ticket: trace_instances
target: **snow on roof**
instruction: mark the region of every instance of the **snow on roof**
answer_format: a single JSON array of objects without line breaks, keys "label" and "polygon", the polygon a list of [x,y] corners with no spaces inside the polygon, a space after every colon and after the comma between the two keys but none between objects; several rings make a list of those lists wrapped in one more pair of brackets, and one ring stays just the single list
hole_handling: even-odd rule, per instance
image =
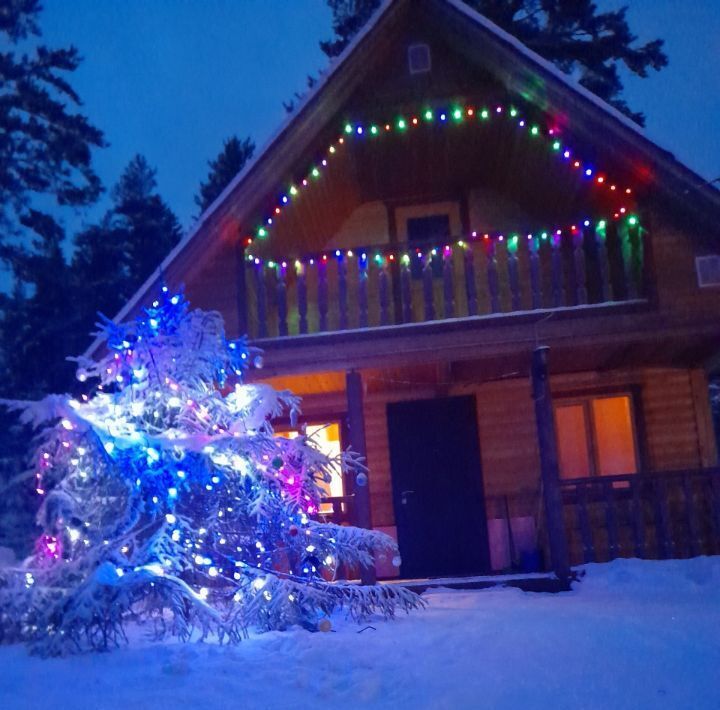
[{"label": "snow on roof", "polygon": [[525,45],[518,39],[466,4],[465,0],[438,0],[446,3],[465,16],[471,21],[481,26],[496,37],[512,47],[514,51],[524,56],[533,63],[540,66],[557,79],[620,122],[647,140],[647,137],[642,127],[611,105],[587,89],[575,79]]}]

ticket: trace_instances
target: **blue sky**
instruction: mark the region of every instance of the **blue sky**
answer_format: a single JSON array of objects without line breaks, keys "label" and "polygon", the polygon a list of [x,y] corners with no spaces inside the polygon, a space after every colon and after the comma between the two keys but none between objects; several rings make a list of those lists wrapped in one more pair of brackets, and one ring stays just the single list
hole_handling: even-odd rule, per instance
[{"label": "blue sky", "polygon": [[[75,44],[86,59],[71,81],[84,101],[84,111],[105,134],[111,146],[96,153],[96,168],[108,189],[134,154],[141,151],[156,168],[161,192],[187,228],[196,212],[193,197],[207,170],[207,160],[217,154],[223,139],[233,133],[252,136],[260,146],[286,117],[282,102],[304,88],[306,76],[327,64],[317,42],[331,35],[331,15],[324,0],[47,0],[41,20],[46,41],[53,45]],[[626,78],[626,96],[632,107],[646,112],[648,134],[709,180],[720,175],[720,3],[715,0],[599,0],[602,8],[629,4],[631,25],[641,39],[665,38],[671,66],[648,79]],[[103,213],[103,203],[66,221],[71,230]]]}]

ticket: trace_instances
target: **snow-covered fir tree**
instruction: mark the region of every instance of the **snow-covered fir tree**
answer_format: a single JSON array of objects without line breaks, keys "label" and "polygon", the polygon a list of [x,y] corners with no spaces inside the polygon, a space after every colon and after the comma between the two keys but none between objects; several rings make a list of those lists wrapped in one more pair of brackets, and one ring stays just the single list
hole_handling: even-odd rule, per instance
[{"label": "snow-covered fir tree", "polygon": [[350,451],[332,460],[307,435],[286,438],[274,433],[270,420],[281,415],[297,421],[299,398],[264,384],[243,384],[242,374],[261,357],[242,340],[227,340],[219,313],[190,310],[184,297],[163,288],[158,300],[137,319],[126,324],[104,323],[105,354],[97,360],[78,359],[78,377],[88,392],[77,398],[53,395],[38,402],[5,402],[40,432],[33,462],[37,494],[43,498],[37,520],[41,530],[33,554],[21,567],[0,571],[0,636],[4,641],[27,640],[39,653],[56,654],[85,649],[103,649],[124,641],[127,620],[149,624],[152,631],[184,638],[214,636],[222,642],[237,642],[251,629],[282,629],[297,623],[310,629],[329,628],[328,616],[339,607],[358,620],[375,613],[391,618],[398,609],[407,611],[421,604],[416,594],[394,585],[365,586],[335,579],[338,568],[350,569],[372,564],[376,555],[388,555],[399,565],[395,541],[382,533],[324,522],[319,514],[322,486],[337,465],[350,475],[366,475],[361,461]]}]

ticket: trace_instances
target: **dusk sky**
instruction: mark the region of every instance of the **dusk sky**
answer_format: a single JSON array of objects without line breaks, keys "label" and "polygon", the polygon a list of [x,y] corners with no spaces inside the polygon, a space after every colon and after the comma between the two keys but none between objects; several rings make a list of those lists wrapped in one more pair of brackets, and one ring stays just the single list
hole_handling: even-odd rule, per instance
[{"label": "dusk sky", "polygon": [[[224,139],[233,133],[254,138],[260,147],[286,117],[282,103],[304,88],[306,77],[328,63],[318,46],[319,40],[331,36],[331,14],[323,0],[75,0],[46,0],[41,22],[47,43],[59,46],[73,43],[86,59],[71,80],[84,101],[84,111],[105,134],[110,146],[96,153],[96,167],[107,188],[112,185],[131,156],[140,151],[157,168],[160,190],[187,229],[197,211],[193,201],[200,180],[207,175],[207,160],[216,155]],[[671,66],[646,80],[628,77],[625,94],[632,107],[646,112],[648,134],[709,180],[720,176],[720,4],[715,0],[600,0],[601,7],[630,6],[631,28],[643,39],[664,38]],[[67,224],[72,229],[104,212],[106,201]]]}]

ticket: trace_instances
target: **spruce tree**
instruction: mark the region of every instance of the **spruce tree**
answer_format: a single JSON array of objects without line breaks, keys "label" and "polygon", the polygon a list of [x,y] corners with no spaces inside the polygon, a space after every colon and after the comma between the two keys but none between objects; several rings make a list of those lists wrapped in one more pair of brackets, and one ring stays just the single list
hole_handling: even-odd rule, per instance
[{"label": "spruce tree", "polygon": [[183,297],[163,288],[156,301],[132,323],[105,325],[105,353],[97,360],[79,359],[78,379],[92,389],[78,399],[54,394],[36,402],[0,402],[23,413],[21,419],[38,430],[38,448],[32,459],[36,493],[42,501],[36,521],[41,530],[32,556],[21,566],[0,570],[0,640],[27,640],[37,652],[52,655],[88,649],[106,649],[127,640],[124,629],[128,622],[152,623],[157,632],[185,639],[214,636],[221,642],[238,642],[252,629],[281,630],[294,625],[327,632],[336,609],[359,621],[375,613],[387,617],[424,605],[413,592],[394,585],[362,586],[336,577],[383,556],[400,565],[396,543],[384,533],[325,522],[319,512],[323,489],[337,469],[366,483],[365,467],[351,451],[330,459],[304,430],[295,439],[274,434],[271,419],[285,416],[296,422],[300,399],[264,384],[244,384],[243,373],[260,355],[243,340],[227,340],[219,312],[190,311]]},{"label": "spruce tree", "polygon": [[63,252],[64,232],[52,217],[31,209],[22,217],[22,226],[33,237],[28,245],[8,244],[0,245],[0,257],[11,265],[14,276],[14,288],[11,293],[0,295],[0,335],[3,346],[3,364],[7,373],[0,384],[0,396],[9,395],[37,396],[42,391],[65,388],[73,370],[59,356],[71,354],[72,336],[76,306],[69,284],[70,280],[69,269]]},{"label": "spruce tree", "polygon": [[200,184],[199,194],[195,196],[195,202],[203,213],[222,192],[229,183],[244,167],[254,154],[255,144],[251,138],[240,139],[234,135],[224,141],[223,148],[215,159],[208,162],[210,170],[206,180]]},{"label": "spruce tree", "polygon": [[[643,126],[645,115],[631,110],[622,97],[623,85],[619,70],[621,65],[631,72],[645,78],[650,70],[661,70],[668,61],[663,49],[663,40],[656,39],[639,45],[627,22],[627,8],[601,13],[593,0],[464,0],[468,6],[482,14],[568,74],[577,75],[581,84]],[[321,49],[331,58],[340,54],[380,5],[380,0],[327,0],[333,14],[334,39],[321,42]]]},{"label": "spruce tree", "polygon": [[[78,294],[82,312],[80,333],[90,330],[98,312],[114,315],[159,265],[181,237],[181,229],[176,217],[157,191],[156,172],[142,155],[136,155],[130,162],[111,192],[112,206],[99,224],[91,226],[76,236],[72,267],[74,288]],[[81,341],[75,349],[81,351],[84,347]]]}]

